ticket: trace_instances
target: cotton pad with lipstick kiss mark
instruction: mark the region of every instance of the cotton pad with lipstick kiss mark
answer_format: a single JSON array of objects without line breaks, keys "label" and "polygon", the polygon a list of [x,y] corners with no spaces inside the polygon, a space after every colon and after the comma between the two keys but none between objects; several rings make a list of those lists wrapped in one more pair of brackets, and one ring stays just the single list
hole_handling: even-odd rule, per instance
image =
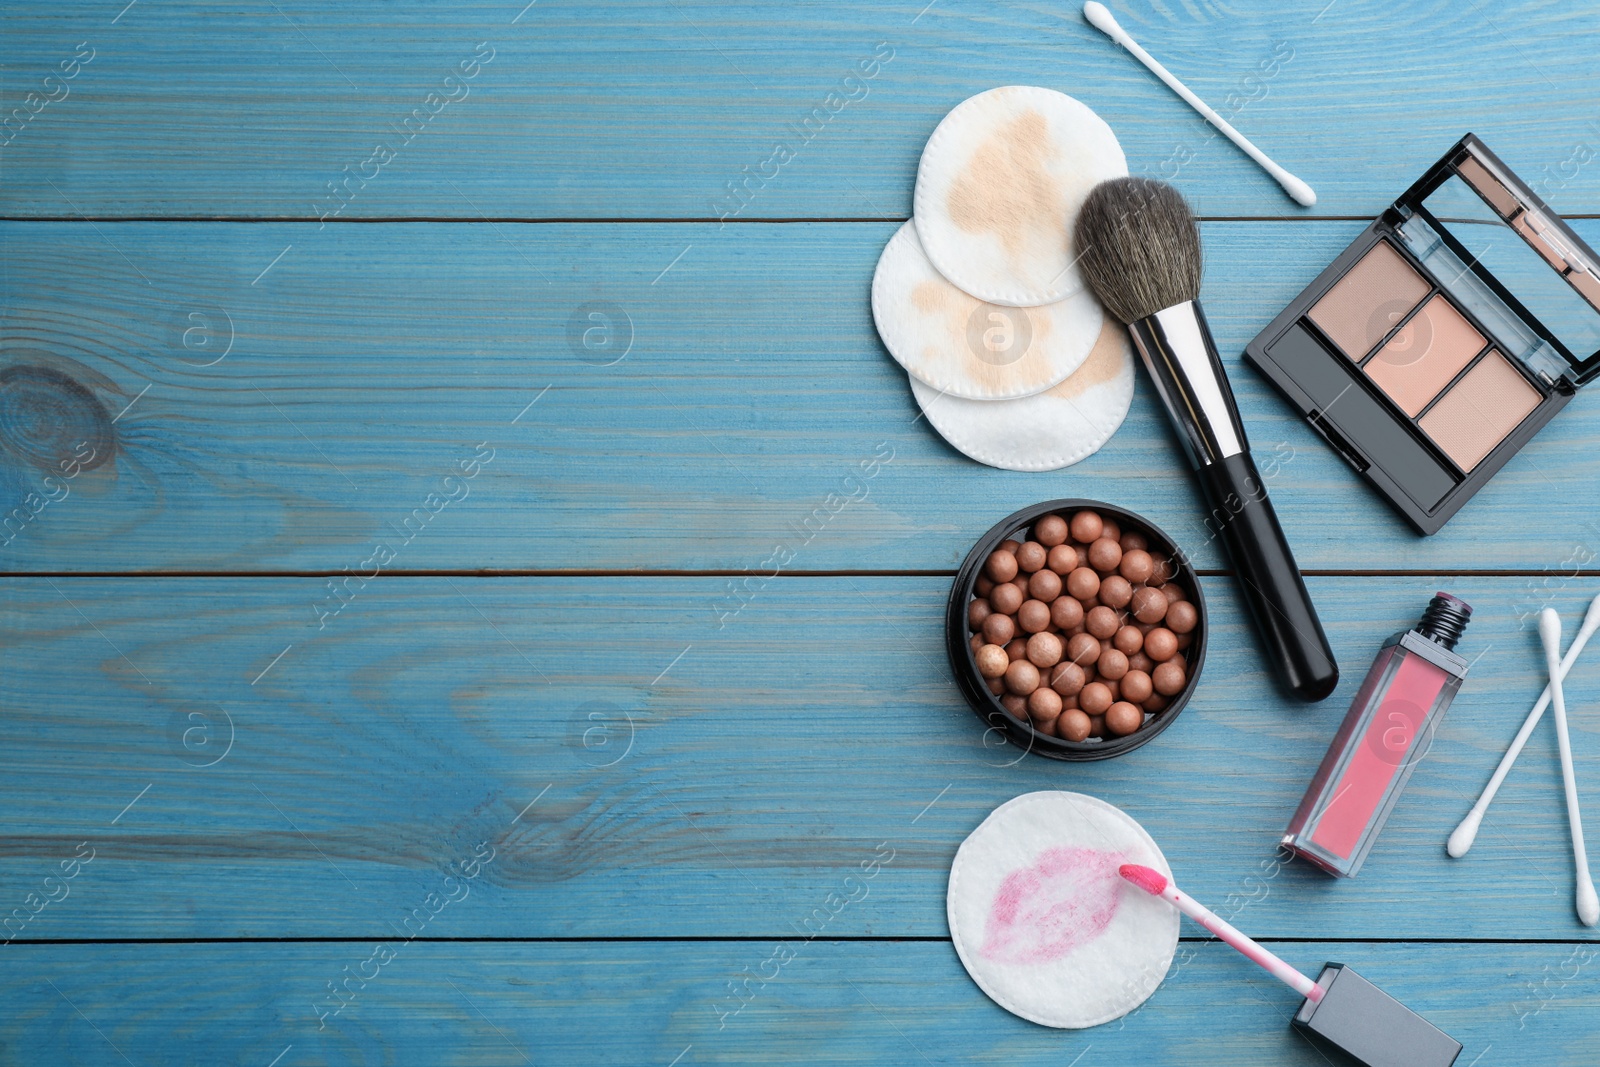
[{"label": "cotton pad with lipstick kiss mark", "polygon": [[920,159],[914,195],[914,222],[928,256],[940,273],[965,292],[992,304],[1027,307],[1056,302],[1085,290],[1077,269],[1071,231],[1080,206],[1097,183],[1128,174],[1125,156],[1111,128],[1085,104],[1054,90],[1027,86],[1004,86],[975,95],[953,108],[933,131]]},{"label": "cotton pad with lipstick kiss mark", "polygon": [[1031,1021],[1056,1028],[1087,1028],[1119,1018],[1143,1003],[1164,979],[1178,943],[1178,912],[1127,883],[1117,872],[1123,863],[1137,863],[1171,875],[1163,854],[1142,827],[1122,810],[1093,797],[1072,792],[1042,791],[1022,795],[1000,806],[965,840],[954,859],[947,894],[947,915],[954,947],[973,981],[1002,1008]]}]

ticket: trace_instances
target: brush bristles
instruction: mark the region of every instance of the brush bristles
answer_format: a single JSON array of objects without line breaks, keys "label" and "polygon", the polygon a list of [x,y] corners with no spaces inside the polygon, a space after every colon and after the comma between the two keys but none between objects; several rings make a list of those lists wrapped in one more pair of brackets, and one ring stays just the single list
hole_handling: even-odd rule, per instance
[{"label": "brush bristles", "polygon": [[1199,298],[1202,267],[1199,233],[1193,215],[1180,193],[1169,184],[1144,178],[1130,177],[1104,181],[1090,192],[1077,218],[1074,237],[1080,256],[1079,265],[1088,283],[1111,314],[1128,324],[1172,306]]}]

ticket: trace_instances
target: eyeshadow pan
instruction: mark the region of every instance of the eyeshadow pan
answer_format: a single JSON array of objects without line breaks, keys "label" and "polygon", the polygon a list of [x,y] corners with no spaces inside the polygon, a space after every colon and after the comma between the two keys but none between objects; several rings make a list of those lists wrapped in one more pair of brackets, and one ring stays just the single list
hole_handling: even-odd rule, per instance
[{"label": "eyeshadow pan", "polygon": [[1407,415],[1416,417],[1485,346],[1486,341],[1443,294],[1431,298],[1364,366],[1366,372]]},{"label": "eyeshadow pan", "polygon": [[1434,405],[1418,424],[1441,449],[1464,471],[1471,471],[1542,402],[1542,397],[1498,351],[1491,351]]},{"label": "eyeshadow pan", "polygon": [[1360,360],[1400,321],[1409,314],[1432,288],[1387,241],[1377,243],[1306,314],[1350,359]]}]

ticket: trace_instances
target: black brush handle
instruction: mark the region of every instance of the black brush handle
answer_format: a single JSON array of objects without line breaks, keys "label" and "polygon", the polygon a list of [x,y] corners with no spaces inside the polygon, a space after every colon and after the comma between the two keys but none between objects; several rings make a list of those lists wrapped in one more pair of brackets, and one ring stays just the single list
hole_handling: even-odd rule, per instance
[{"label": "black brush handle", "polygon": [[1239,585],[1268,655],[1285,685],[1303,700],[1319,701],[1331,694],[1338,684],[1338,667],[1310,596],[1267,494],[1264,481],[1247,451],[1201,465],[1196,472],[1209,508],[1205,525],[1222,539],[1237,573]]},{"label": "black brush handle", "polygon": [[1338,684],[1338,667],[1251,455],[1242,421],[1204,313],[1197,302],[1189,299],[1129,324],[1130,333],[1201,485],[1209,510],[1205,526],[1224,541],[1267,654],[1285,685],[1299,697],[1312,701],[1324,699]]}]

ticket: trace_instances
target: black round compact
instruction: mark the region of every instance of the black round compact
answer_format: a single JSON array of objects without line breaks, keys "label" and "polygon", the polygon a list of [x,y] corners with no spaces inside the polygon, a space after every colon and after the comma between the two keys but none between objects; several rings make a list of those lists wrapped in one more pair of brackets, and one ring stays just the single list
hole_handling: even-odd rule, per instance
[{"label": "black round compact", "polygon": [[[1131,511],[1091,499],[1059,499],[1023,508],[995,524],[971,549],[956,576],[947,605],[946,646],[959,688],[981,721],[1029,751],[1060,760],[1097,760],[1121,755],[1148,743],[1170,726],[1187,703],[1198,682],[1207,649],[1208,617],[1198,578],[1187,557],[1161,528]],[[1077,639],[1080,658],[1063,657],[1056,663],[1078,662],[1090,682],[1075,690],[1071,681],[1052,687],[1066,695],[1039,700],[1040,714],[1027,710],[1027,699],[1017,693],[1032,676],[1027,665],[991,679],[980,671],[978,650],[1001,636],[1010,662],[1034,658],[1042,689],[1059,666],[1052,663],[1052,651]],[[1064,536],[1065,550],[1042,566],[1036,531],[1046,530],[1045,541],[1055,540],[1083,512],[1099,517],[1078,519],[1079,532],[1098,530],[1097,523],[1115,523],[1118,538]],[[1140,547],[1155,564],[1149,587],[1159,592],[1166,586],[1168,617],[1155,618],[1156,595],[1144,590],[1146,579],[1131,584],[1123,574],[1141,575],[1147,562],[1140,557],[1119,570],[1123,544]],[[1122,699],[1122,681],[1135,672],[1141,675],[1128,689],[1142,692],[1152,677],[1167,689],[1138,703]],[[1076,741],[1055,732],[1071,719],[1081,728],[1083,720],[1066,712],[1082,711],[1098,733]],[[1121,726],[1139,725],[1119,735],[1106,728],[1107,713],[1090,714],[1108,695],[1125,706],[1110,715]],[[1001,559],[1000,580],[986,570],[997,549],[1023,559],[1020,571]],[[1084,639],[1086,617],[1103,634],[1110,630],[1108,612],[1116,615],[1116,635]],[[1143,639],[1160,629],[1150,642],[1166,654],[1159,663],[1144,653]],[[1017,610],[1018,593],[996,591],[1010,572],[1024,602]],[[1135,653],[1100,659],[1123,638]],[[1076,604],[1047,603],[1039,596],[1041,588],[1058,602],[1073,598]],[[988,616],[1005,613],[1007,620],[984,627]],[[1043,624],[1040,605],[1051,607],[1051,624]],[[1040,633],[1055,634],[1055,641],[1029,642]],[[1067,571],[1030,582],[1042,570]],[[1067,586],[1096,591],[1075,598]],[[985,654],[993,671],[998,654],[991,648]],[[1058,718],[1045,716],[1057,705],[1065,705]],[[1171,611],[1178,600],[1193,607]],[[1136,606],[1144,607],[1144,620],[1133,614]],[[1111,604],[1099,603],[1102,588]],[[1098,641],[1097,650],[1087,649],[1088,640]]]}]

